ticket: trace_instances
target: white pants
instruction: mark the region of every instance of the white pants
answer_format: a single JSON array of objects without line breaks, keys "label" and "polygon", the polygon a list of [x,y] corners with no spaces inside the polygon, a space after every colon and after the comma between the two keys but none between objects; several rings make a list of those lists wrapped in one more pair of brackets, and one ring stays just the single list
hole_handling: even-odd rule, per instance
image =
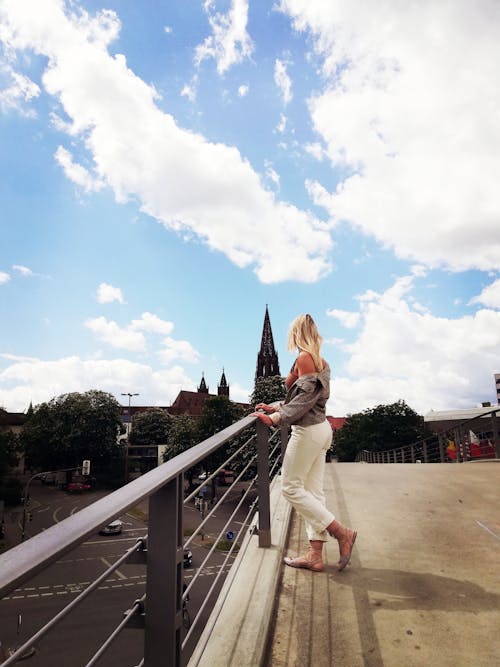
[{"label": "white pants", "polygon": [[332,437],[332,430],[327,420],[321,423],[309,426],[292,426],[292,433],[287,446],[282,468],[282,492],[284,496],[301,515],[305,521],[307,535],[309,540],[328,541],[329,537],[326,528],[334,519],[334,515],[325,507],[324,483],[325,461],[325,454],[331,445]]}]

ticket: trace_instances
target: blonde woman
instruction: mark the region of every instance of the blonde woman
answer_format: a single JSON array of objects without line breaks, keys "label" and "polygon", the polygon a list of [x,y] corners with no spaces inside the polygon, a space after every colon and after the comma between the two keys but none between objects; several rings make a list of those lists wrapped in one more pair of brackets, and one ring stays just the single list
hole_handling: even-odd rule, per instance
[{"label": "blonde woman", "polygon": [[318,571],[323,571],[322,548],[329,535],[338,540],[339,548],[338,570],[343,570],[349,562],[357,534],[354,530],[344,527],[325,506],[324,484],[325,454],[331,445],[332,431],[326,417],[326,403],[329,397],[330,379],[330,368],[320,354],[322,339],[313,318],[308,314],[300,315],[291,323],[288,338],[288,349],[293,352],[298,351],[298,356],[285,382],[288,391],[283,404],[277,407],[259,403],[254,414],[268,426],[282,424],[291,425],[291,433],[282,467],[282,491],[284,496],[304,518],[310,546],[303,557],[287,557],[283,560],[288,566]]}]

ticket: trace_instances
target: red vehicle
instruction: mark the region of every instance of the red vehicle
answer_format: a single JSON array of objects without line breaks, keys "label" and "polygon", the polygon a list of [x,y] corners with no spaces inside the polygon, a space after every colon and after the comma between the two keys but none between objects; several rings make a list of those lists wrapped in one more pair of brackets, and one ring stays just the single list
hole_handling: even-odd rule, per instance
[{"label": "red vehicle", "polygon": [[82,492],[90,490],[91,488],[90,484],[81,482],[69,482],[66,487],[66,491],[69,493],[82,493]]}]

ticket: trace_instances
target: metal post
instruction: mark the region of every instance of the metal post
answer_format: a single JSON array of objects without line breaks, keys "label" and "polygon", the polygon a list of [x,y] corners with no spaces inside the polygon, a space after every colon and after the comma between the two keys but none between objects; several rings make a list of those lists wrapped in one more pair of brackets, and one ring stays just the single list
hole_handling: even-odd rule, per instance
[{"label": "metal post", "polygon": [[414,445],[411,445],[410,447],[411,463],[415,463],[415,454]]},{"label": "metal post", "polygon": [[425,440],[423,443],[423,451],[424,463],[428,463],[428,454],[427,443]]},{"label": "metal post", "polygon": [[183,573],[182,569],[183,553],[182,509],[183,479],[182,474],[175,478],[150,497],[149,504],[148,555],[147,561],[146,610],[144,644],[144,665],[148,667],[179,667],[181,658],[181,616]]},{"label": "metal post", "polygon": [[459,428],[455,428],[454,431],[454,437],[455,445],[456,457],[455,461],[456,463],[460,463],[461,456],[460,454],[461,448],[460,441],[461,437],[461,433]]},{"label": "metal post", "polygon": [[438,444],[439,448],[440,462],[443,463],[445,462],[445,451],[443,442],[443,438],[440,433],[438,436]]},{"label": "metal post", "polygon": [[393,457],[394,463],[397,463],[397,451],[395,448],[393,451]]},{"label": "metal post", "polygon": [[269,429],[259,420],[257,420],[256,428],[257,432],[257,459],[258,487],[259,547],[271,547],[270,515],[269,476],[269,463],[268,456],[269,450],[268,439]]},{"label": "metal post", "polygon": [[491,422],[492,426],[493,436],[495,451],[495,457],[500,459],[500,443],[498,423],[497,417],[497,413],[494,411],[491,415]]},{"label": "metal post", "polygon": [[401,462],[404,463],[405,463],[405,452],[403,446],[401,449]]}]

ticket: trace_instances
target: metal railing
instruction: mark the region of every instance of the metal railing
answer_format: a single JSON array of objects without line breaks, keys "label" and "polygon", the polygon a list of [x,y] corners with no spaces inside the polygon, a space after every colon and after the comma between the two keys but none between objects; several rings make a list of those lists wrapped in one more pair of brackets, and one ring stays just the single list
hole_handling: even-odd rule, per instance
[{"label": "metal railing", "polygon": [[[270,477],[277,472],[286,433],[283,429],[270,430],[253,416],[247,416],[227,428],[28,540],[0,555],[0,598],[6,596],[111,521],[145,499],[149,499],[147,536],[142,537],[65,607],[0,664],[5,667],[15,663],[100,585],[107,577],[124,563],[144,564],[146,568],[146,593],[131,604],[115,627],[87,663],[86,667],[96,664],[125,627],[140,627],[144,629],[144,656],[138,667],[180,666],[183,649],[202,618],[203,612],[236,548],[249,528],[254,511],[258,507],[258,525],[251,528],[258,533],[259,547],[271,546],[269,490]],[[232,455],[228,458],[201,483],[206,487],[229,463],[244,462],[236,473],[234,481],[202,519],[196,530],[184,544],[183,521],[184,507],[191,503],[200,490],[199,486],[185,497],[184,472],[211,456],[226,444],[235,442],[239,444]],[[183,560],[184,551],[222,505],[235,487],[256,465],[257,473],[241,491],[241,498],[217,536],[188,586],[184,586]],[[245,504],[250,506],[215,578],[187,633],[182,639],[182,617],[183,605],[221,539]],[[248,498],[251,491],[256,491],[256,499],[249,504]]]},{"label": "metal railing", "polygon": [[[381,451],[361,450],[356,457],[356,462],[379,463],[432,463],[459,462],[496,458],[500,458],[500,443],[497,413],[500,412],[500,408],[496,408],[469,419],[457,423],[453,426],[408,445]],[[474,434],[474,441],[470,434],[472,430]]]}]

